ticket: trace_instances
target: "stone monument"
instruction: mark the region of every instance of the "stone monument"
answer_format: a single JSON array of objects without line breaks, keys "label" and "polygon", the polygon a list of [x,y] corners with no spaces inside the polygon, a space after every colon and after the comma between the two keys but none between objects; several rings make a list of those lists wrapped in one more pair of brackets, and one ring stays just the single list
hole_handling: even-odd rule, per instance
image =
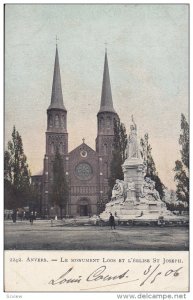
[{"label": "stone monument", "polygon": [[130,184],[131,180],[135,183],[134,184],[136,192],[136,198],[137,202],[139,200],[139,196],[141,189],[145,173],[145,167],[142,160],[139,148],[139,146],[137,138],[137,125],[135,124],[133,116],[130,118],[132,119],[132,123],[130,126],[130,131],[127,142],[126,153],[126,157],[127,157],[123,165],[122,164],[122,168],[124,175],[124,181],[128,184]]},{"label": "stone monument", "polygon": [[112,191],[111,201],[106,204],[106,207],[104,212],[100,214],[100,218],[105,221],[107,221],[111,212],[117,220],[122,221],[137,220],[141,219],[146,220],[150,220],[154,221],[165,216],[172,218],[173,214],[167,210],[166,205],[160,198],[158,191],[155,188],[155,182],[149,178],[145,176],[146,168],[144,164],[140,153],[138,141],[137,136],[137,126],[132,115],[131,119],[132,123],[130,126],[130,131],[127,142],[126,153],[126,159],[123,164],[122,168],[124,175],[124,180],[117,179]]}]

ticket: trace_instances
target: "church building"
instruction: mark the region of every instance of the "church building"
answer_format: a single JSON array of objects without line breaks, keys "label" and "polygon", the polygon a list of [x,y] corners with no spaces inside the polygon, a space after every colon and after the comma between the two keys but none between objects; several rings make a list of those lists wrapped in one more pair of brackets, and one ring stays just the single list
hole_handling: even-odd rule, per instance
[{"label": "church building", "polygon": [[65,173],[69,188],[69,198],[67,206],[67,216],[88,216],[100,213],[104,208],[108,198],[108,179],[110,175],[110,165],[112,157],[113,144],[114,140],[114,120],[118,120],[119,117],[114,108],[113,104],[108,63],[107,52],[105,52],[104,68],[103,77],[101,99],[100,107],[96,119],[97,127],[96,148],[92,149],[89,145],[86,144],[83,138],[83,142],[70,152],[68,150],[68,135],[67,108],[63,99],[59,61],[58,48],[56,44],[56,50],[52,89],[51,102],[47,110],[46,150],[45,150],[44,165],[42,179],[42,214],[49,217],[52,207],[51,202],[51,198],[53,178],[53,163],[55,156],[56,149],[58,148],[63,160]]}]

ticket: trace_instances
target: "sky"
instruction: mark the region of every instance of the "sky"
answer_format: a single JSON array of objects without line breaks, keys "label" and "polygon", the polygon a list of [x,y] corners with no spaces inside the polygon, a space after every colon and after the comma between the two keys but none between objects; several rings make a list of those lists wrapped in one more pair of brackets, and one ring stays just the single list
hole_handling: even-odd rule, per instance
[{"label": "sky", "polygon": [[64,104],[68,112],[69,151],[82,143],[83,136],[88,145],[95,149],[95,140],[97,133],[97,115],[100,105],[105,48],[107,42],[108,59],[114,107],[129,133],[132,113],[137,124],[139,140],[148,131],[153,156],[159,176],[164,184],[171,189],[175,189],[174,174],[173,170],[176,160],[180,158],[180,148],[179,143],[181,112],[189,119],[189,65],[188,56],[189,44],[188,5],[166,4],[145,5],[141,4],[111,5],[43,5],[39,4],[29,5],[6,5],[5,14],[5,148],[10,137],[14,124],[22,137],[24,148],[32,175],[39,173],[43,168],[43,160],[45,152],[45,136],[47,117],[46,111],[50,103],[54,64],[56,40],[57,35]]}]

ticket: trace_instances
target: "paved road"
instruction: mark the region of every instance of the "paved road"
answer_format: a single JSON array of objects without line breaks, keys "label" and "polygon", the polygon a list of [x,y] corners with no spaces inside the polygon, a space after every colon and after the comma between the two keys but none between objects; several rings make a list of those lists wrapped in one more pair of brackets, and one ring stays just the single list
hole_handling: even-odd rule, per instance
[{"label": "paved road", "polygon": [[116,230],[112,230],[108,227],[88,226],[65,226],[60,223],[60,221],[56,222],[55,221],[52,227],[50,221],[35,221],[33,225],[31,225],[26,221],[18,221],[17,223],[13,223],[10,221],[5,221],[5,249],[36,250],[168,250],[188,250],[189,244],[189,233],[187,227],[152,227],[148,226],[144,227],[140,226],[122,227],[117,227]]}]

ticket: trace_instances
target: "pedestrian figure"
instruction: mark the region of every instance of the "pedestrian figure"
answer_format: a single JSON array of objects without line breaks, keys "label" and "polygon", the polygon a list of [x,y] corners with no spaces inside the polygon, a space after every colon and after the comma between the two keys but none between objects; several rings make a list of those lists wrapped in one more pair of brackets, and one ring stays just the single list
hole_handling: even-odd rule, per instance
[{"label": "pedestrian figure", "polygon": [[102,225],[102,221],[100,217],[100,216],[101,215],[97,216],[97,223],[95,223],[101,227]]},{"label": "pedestrian figure", "polygon": [[17,213],[15,209],[12,214],[12,217],[13,223],[16,223],[17,215]]},{"label": "pedestrian figure", "polygon": [[34,218],[33,213],[34,212],[31,212],[30,217],[30,224],[33,225]]},{"label": "pedestrian figure", "polygon": [[115,230],[115,220],[113,214],[112,216],[112,212],[111,214],[110,212],[109,223],[111,227],[112,230],[114,228]]},{"label": "pedestrian figure", "polygon": [[24,213],[22,211],[20,214],[20,220],[23,221],[23,217]]},{"label": "pedestrian figure", "polygon": [[35,210],[34,216],[34,220],[36,220],[37,216],[37,212]]}]

